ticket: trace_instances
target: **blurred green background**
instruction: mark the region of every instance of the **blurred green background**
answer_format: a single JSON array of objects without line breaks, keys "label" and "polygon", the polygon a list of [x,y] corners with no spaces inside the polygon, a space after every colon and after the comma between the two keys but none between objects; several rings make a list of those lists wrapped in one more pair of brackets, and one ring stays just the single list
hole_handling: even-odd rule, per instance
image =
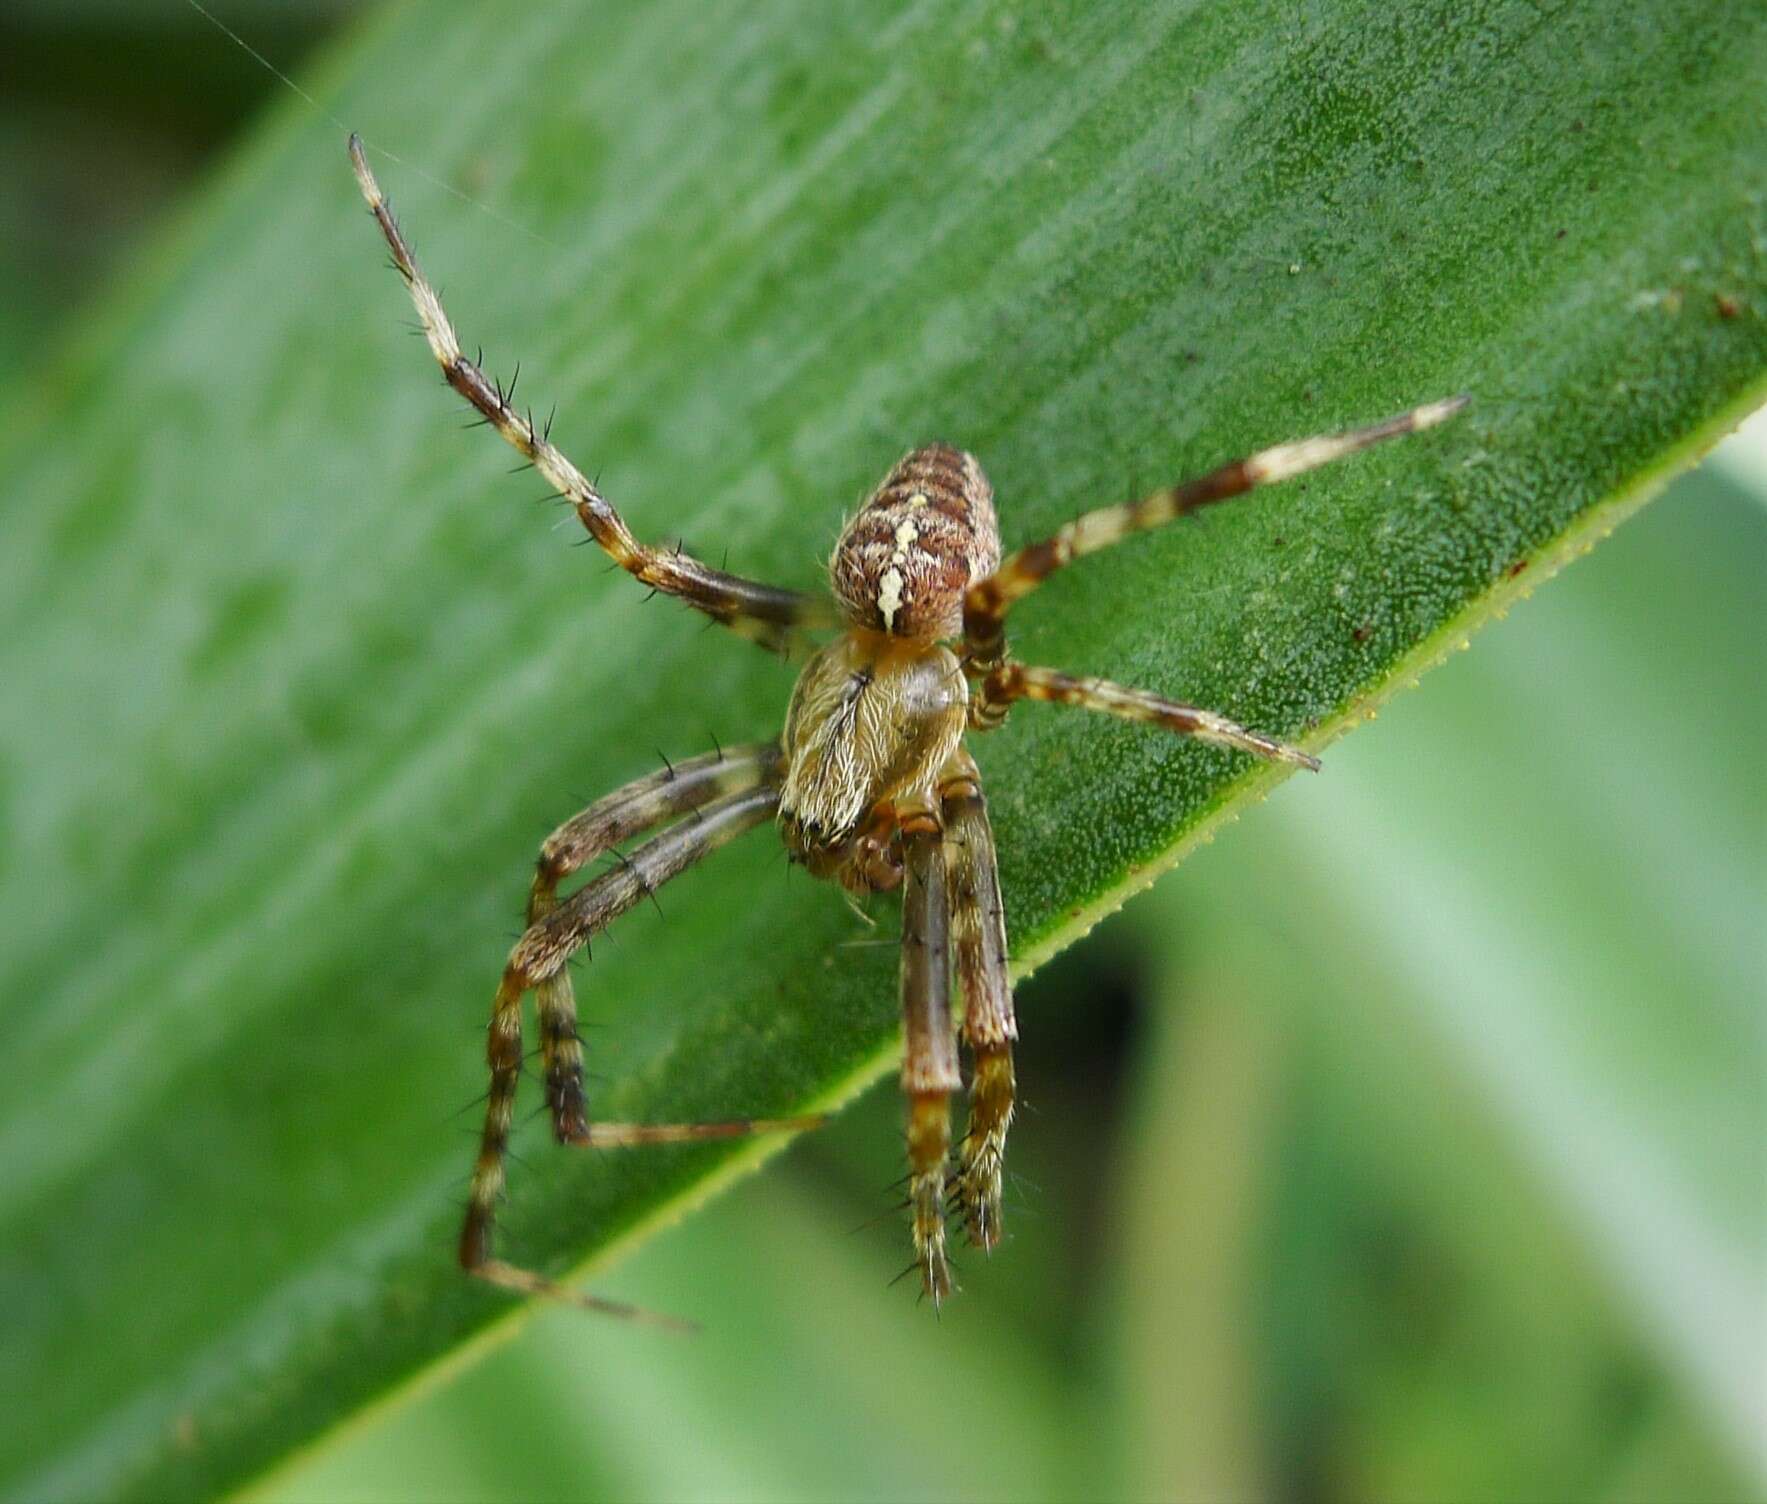
[{"label": "blurred green background", "polygon": [[[1767,575],[1767,431],[1757,424],[1577,567],[1331,753],[1324,777],[1298,781],[1021,989],[1021,1096],[1008,1244],[962,1265],[965,1293],[937,1318],[881,1276],[900,1260],[898,1103],[887,1088],[640,1253],[602,1286],[653,1307],[722,1313],[695,1342],[543,1312],[511,1343],[271,1478],[270,1499],[832,1498],[1729,1500],[1767,1497],[1767,993],[1762,587]],[[14,0],[0,18],[0,354],[19,383],[70,311],[125,260],[180,189],[280,86],[183,6]],[[290,73],[350,6],[234,2],[224,17]]]}]

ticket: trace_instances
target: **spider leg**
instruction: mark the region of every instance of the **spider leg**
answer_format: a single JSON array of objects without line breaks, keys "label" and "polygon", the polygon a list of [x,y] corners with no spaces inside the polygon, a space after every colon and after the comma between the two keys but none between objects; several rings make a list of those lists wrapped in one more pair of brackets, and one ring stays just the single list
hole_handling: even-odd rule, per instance
[{"label": "spider leg", "polygon": [[[1458,396],[1410,409],[1372,426],[1280,444],[1223,466],[1199,478],[1154,492],[1141,500],[1094,510],[1064,525],[1051,537],[1018,550],[991,574],[969,585],[964,602],[964,662],[971,677],[984,679],[1005,661],[1004,624],[1008,610],[1059,568],[1133,534],[1164,525],[1206,506],[1300,474],[1395,437],[1432,427],[1458,414],[1470,399]],[[1004,717],[1004,705],[984,689],[972,710],[972,725],[986,730]]]},{"label": "spider leg", "polygon": [[777,651],[791,647],[797,628],[838,626],[832,603],[818,597],[760,584],[710,567],[679,550],[640,544],[620,515],[581,472],[547,437],[546,428],[512,407],[509,392],[488,378],[476,362],[467,358],[437,294],[422,273],[365,158],[360,138],[350,137],[350,157],[360,188],[389,246],[395,266],[407,284],[430,347],[448,382],[572,505],[586,530],[617,564],[656,591],[679,598],[724,625]]},{"label": "spider leg", "polygon": [[1072,676],[1053,669],[1008,661],[990,674],[984,685],[994,702],[1004,708],[1020,698],[1070,705],[1156,726],[1209,743],[1233,748],[1270,761],[1288,762],[1317,772],[1320,760],[1304,750],[1246,728],[1220,714],[1100,678]]},{"label": "spider leg", "polygon": [[957,973],[965,1003],[962,1033],[972,1058],[968,1127],[961,1143],[956,1192],[971,1243],[987,1251],[998,1245],[1002,1232],[1002,1188],[1004,1148],[1013,1113],[1015,1089],[1012,1044],[1018,1033],[1007,966],[1004,918],[993,835],[977,769],[965,752],[960,763],[941,783],[941,807],[945,825],[945,860],[950,888]]},{"label": "spider leg", "polygon": [[[541,988],[563,970],[574,951],[665,882],[772,815],[779,799],[777,785],[767,781],[704,801],[697,818],[679,822],[637,848],[628,859],[553,906],[533,923],[513,947],[494,1000],[486,1050],[491,1076],[484,1128],[459,1245],[459,1261],[470,1274],[519,1293],[544,1295],[608,1314],[648,1316],[634,1309],[569,1290],[537,1274],[493,1258],[491,1246],[496,1204],[504,1187],[504,1166],[522,1057],[521,999],[527,991]],[[621,1147],[652,1143],[697,1141],[814,1126],[820,1119],[740,1120],[700,1124],[586,1124],[569,1117],[572,1100],[580,1102],[581,1082],[556,1085],[548,1062],[548,1093],[554,1099],[555,1127],[569,1130],[568,1143],[589,1147]],[[620,821],[605,812],[612,799],[592,808],[560,830],[567,833],[603,809],[602,824]],[[653,807],[661,792],[642,779],[632,804]],[[553,993],[551,1006],[558,1007],[570,994]],[[676,775],[687,776],[685,763]]]},{"label": "spider leg", "polygon": [[[528,925],[536,924],[556,908],[558,884],[629,837],[650,830],[666,820],[693,811],[722,796],[751,788],[777,776],[779,753],[777,743],[742,746],[701,756],[638,779],[589,806],[553,832],[541,847],[527,911]],[[586,1131],[582,1055],[570,969],[563,966],[535,986],[546,1096],[558,1142],[578,1141]]]},{"label": "spider leg", "polygon": [[937,1305],[954,1289],[946,1254],[944,1218],[947,1162],[950,1148],[949,1097],[962,1085],[950,1012],[949,895],[945,874],[941,831],[931,811],[910,816],[902,825],[905,873],[902,927],[901,993],[905,1040],[902,1086],[908,1100],[909,1197],[915,1253],[924,1292]]}]

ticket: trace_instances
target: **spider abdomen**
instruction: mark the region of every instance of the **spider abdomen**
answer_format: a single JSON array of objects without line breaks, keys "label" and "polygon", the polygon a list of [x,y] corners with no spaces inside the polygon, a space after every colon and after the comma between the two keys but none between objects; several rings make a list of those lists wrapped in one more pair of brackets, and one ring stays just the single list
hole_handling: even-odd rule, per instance
[{"label": "spider abdomen", "polygon": [[997,568],[1001,550],[991,485],[974,456],[945,444],[918,447],[897,463],[842,532],[830,563],[832,589],[848,621],[854,626],[899,637],[931,641],[956,635],[962,630],[962,606],[965,589]]}]

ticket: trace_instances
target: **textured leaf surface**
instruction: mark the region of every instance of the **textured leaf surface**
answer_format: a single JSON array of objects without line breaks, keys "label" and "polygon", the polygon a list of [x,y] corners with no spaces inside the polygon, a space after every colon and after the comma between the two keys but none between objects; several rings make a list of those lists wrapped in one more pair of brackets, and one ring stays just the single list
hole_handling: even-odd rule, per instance
[{"label": "textured leaf surface", "polygon": [[[560,416],[555,433],[642,530],[785,583],[810,584],[848,506],[909,443],[944,436],[978,451],[994,476],[1010,544],[1091,506],[1268,442],[1464,389],[1478,406],[1454,427],[1122,549],[1047,588],[1014,632],[1023,656],[1145,684],[1318,740],[1604,526],[1760,395],[1767,360],[1767,161],[1757,107],[1767,20],[1743,7],[1662,4],[1546,16],[1533,7],[1196,7],[936,5],[858,21],[807,3],[737,18],[696,5],[396,14],[338,56],[317,88],[336,115],[444,173],[544,244],[383,163],[408,229],[471,342]],[[494,441],[466,434],[415,341],[331,133],[291,107],[0,429],[8,485],[0,566],[0,994],[15,1091],[0,1114],[0,1256],[8,1302],[0,1487],[21,1498],[210,1493],[235,1485],[449,1352],[508,1310],[449,1266],[482,1017],[536,841],[577,803],[671,756],[773,731],[790,675],[565,548]],[[836,893],[784,874],[776,846],[753,837],[608,937],[583,983],[607,1114],[665,1118],[777,1110],[839,1096],[886,1063],[895,1028],[890,950],[864,945]],[[978,748],[999,822],[1015,952],[1045,955],[1261,782],[1229,755],[1035,710]],[[522,1258],[561,1270],[679,1204],[754,1149],[584,1159],[538,1152],[517,1172],[507,1222]]]}]

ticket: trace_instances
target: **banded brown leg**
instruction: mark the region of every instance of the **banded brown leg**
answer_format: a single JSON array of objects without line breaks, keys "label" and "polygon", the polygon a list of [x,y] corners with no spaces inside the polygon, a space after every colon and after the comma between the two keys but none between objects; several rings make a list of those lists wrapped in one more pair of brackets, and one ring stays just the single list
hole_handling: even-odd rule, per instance
[{"label": "banded brown leg", "polygon": [[970,709],[974,729],[992,729],[1003,721],[1008,703],[989,691],[986,680],[1006,662],[1004,626],[1008,610],[1061,567],[1139,532],[1162,526],[1203,507],[1309,471],[1389,439],[1427,429],[1458,414],[1470,399],[1459,396],[1413,408],[1372,426],[1280,444],[1227,464],[1199,478],[1155,492],[1137,501],[1093,510],[1064,525],[1053,536],[1016,551],[991,574],[969,586],[964,603],[964,660],[967,673],[984,682]]},{"label": "banded brown leg", "polygon": [[1285,762],[1318,771],[1319,759],[1299,748],[1248,729],[1219,714],[1094,677],[1076,677],[1054,670],[1010,661],[993,671],[984,683],[984,692],[1003,710],[1019,698],[1070,705],[1156,726],[1215,745],[1232,747],[1270,761]]},{"label": "banded brown leg", "polygon": [[1000,894],[994,839],[978,774],[968,754],[961,754],[961,767],[941,785],[941,804],[945,827],[944,853],[950,890],[956,966],[964,1002],[962,1034],[971,1054],[969,1121],[961,1142],[956,1194],[971,1242],[986,1251],[996,1247],[1002,1234],[1004,1149],[1014,1110],[1015,1090],[1012,1045],[1018,1034],[1007,966],[1004,908]]},{"label": "banded brown leg", "polygon": [[942,835],[931,813],[913,816],[902,824],[905,878],[903,891],[901,985],[905,1048],[901,1082],[908,1101],[909,1198],[915,1253],[924,1292],[938,1305],[953,1289],[946,1251],[944,1219],[947,1162],[950,1148],[949,1098],[962,1085],[950,1012],[949,933],[949,897],[944,867]]},{"label": "banded brown leg", "polygon": [[[779,753],[777,743],[743,746],[698,757],[638,779],[589,806],[553,832],[542,845],[528,905],[527,922],[531,927],[554,910],[558,884],[623,841],[727,794],[753,788],[777,775]],[[582,1055],[570,969],[563,966],[535,986],[545,1090],[556,1139],[563,1144],[579,1140],[586,1131]]]},{"label": "banded brown leg", "polygon": [[618,512],[563,453],[549,442],[548,425],[536,425],[531,414],[512,407],[513,381],[508,391],[487,377],[476,362],[467,359],[437,293],[422,273],[367,162],[360,138],[351,136],[348,150],[359,187],[390,249],[394,265],[406,283],[431,350],[449,384],[570,503],[587,532],[619,566],[656,591],[679,598],[729,628],[778,651],[792,646],[799,629],[840,625],[831,600],[762,584],[709,567],[679,549],[659,548],[639,542]]},{"label": "banded brown leg", "polygon": [[[531,925],[512,950],[494,1000],[487,1050],[491,1079],[484,1129],[459,1246],[459,1261],[471,1274],[520,1293],[546,1296],[597,1311],[627,1316],[650,1314],[558,1285],[544,1276],[492,1257],[495,1207],[504,1185],[504,1165],[522,1056],[521,996],[555,979],[578,948],[657,888],[739,835],[770,818],[778,803],[778,788],[769,781],[702,800],[695,818],[683,820],[640,846],[619,865],[552,906]],[[562,1081],[555,1099],[555,1132],[559,1130],[561,1102],[570,1145],[613,1147],[709,1140],[814,1126],[820,1119],[739,1120],[697,1124],[578,1124],[569,1117],[572,1102],[580,1103],[580,1081]],[[662,789],[646,789],[642,780],[629,813],[613,820],[636,819],[639,807],[655,808],[659,819],[672,812]],[[553,991],[549,1005],[559,1009],[570,995]],[[578,817],[586,823],[595,812],[614,803],[607,800]],[[549,1097],[555,1095],[549,1060]],[[762,768],[751,768],[748,776],[759,778]],[[576,1041],[573,1015],[568,1036]]]}]

